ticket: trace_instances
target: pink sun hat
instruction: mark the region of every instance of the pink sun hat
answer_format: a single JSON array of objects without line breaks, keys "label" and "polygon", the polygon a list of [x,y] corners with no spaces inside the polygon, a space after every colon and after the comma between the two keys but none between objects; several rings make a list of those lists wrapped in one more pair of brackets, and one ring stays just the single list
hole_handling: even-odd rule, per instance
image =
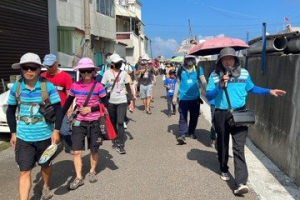
[{"label": "pink sun hat", "polygon": [[99,70],[99,68],[95,66],[93,62],[90,58],[84,57],[85,58],[81,58],[78,63],[78,64],[74,69],[74,70],[87,69],[93,69],[97,71]]}]

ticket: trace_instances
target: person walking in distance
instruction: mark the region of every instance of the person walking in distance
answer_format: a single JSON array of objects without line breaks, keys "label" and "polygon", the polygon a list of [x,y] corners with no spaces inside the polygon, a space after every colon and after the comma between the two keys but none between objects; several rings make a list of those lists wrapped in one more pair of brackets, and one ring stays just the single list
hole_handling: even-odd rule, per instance
[{"label": "person walking in distance", "polygon": [[[111,64],[111,69],[105,72],[101,83],[104,85],[108,85],[107,90],[109,98],[107,101],[107,108],[111,121],[114,126],[115,130],[117,134],[117,139],[113,143],[113,148],[116,148],[120,154],[126,154],[125,147],[125,139],[124,122],[127,110],[127,105],[128,100],[132,99],[132,94],[129,83],[128,76],[127,72],[119,69],[122,67],[123,59],[117,54],[113,54],[110,56]],[[126,92],[129,94],[126,96]]]},{"label": "person walking in distance", "polygon": [[142,58],[137,69],[136,74],[139,78],[140,90],[140,97],[143,101],[144,106],[144,110],[147,114],[151,114],[152,113],[150,109],[151,98],[153,86],[154,83],[155,85],[155,78],[153,70],[149,65],[149,58],[145,56],[145,57]]},{"label": "person walking in distance", "polygon": [[215,108],[214,119],[215,130],[217,134],[217,144],[218,158],[220,165],[221,179],[225,181],[229,181],[230,177],[228,173],[228,150],[230,133],[232,136],[233,145],[234,167],[235,181],[236,187],[233,192],[237,195],[241,195],[246,193],[250,190],[247,185],[248,173],[244,150],[248,129],[248,127],[244,126],[235,127],[229,125],[228,120],[231,116],[229,110],[229,106],[224,89],[226,86],[233,110],[246,110],[246,98],[249,92],[261,95],[271,95],[276,97],[286,95],[285,91],[277,89],[267,89],[256,86],[252,81],[249,73],[246,69],[242,68],[239,60],[234,49],[227,47],[222,49],[216,64],[216,70],[212,72],[209,78],[206,94],[208,101],[215,100]]},{"label": "person walking in distance", "polygon": [[[196,140],[195,130],[198,122],[198,118],[200,110],[200,103],[203,103],[200,97],[201,83],[206,85],[205,77],[203,80],[204,74],[202,68],[199,66],[197,66],[197,60],[195,56],[187,56],[184,58],[184,62],[183,66],[178,69],[177,74],[177,81],[173,98],[173,103],[176,104],[177,102],[178,91],[179,93],[179,106],[178,110],[180,115],[179,118],[179,132],[178,130],[179,135],[177,139],[179,145],[186,144],[185,136],[190,137]],[[187,120],[188,118],[188,113],[190,114],[189,119],[189,125]]]},{"label": "person walking in distance", "polygon": [[[171,117],[172,113],[174,116],[176,113],[176,104],[173,104],[173,98],[175,90],[176,80],[175,76],[176,72],[175,70],[170,70],[169,73],[169,78],[166,78],[164,82],[164,85],[166,89],[167,105],[168,111],[168,117]],[[171,109],[172,106],[173,112]]]},{"label": "person walking in distance", "polygon": [[[72,83],[72,77],[68,73],[63,71],[58,68],[59,65],[56,56],[52,54],[47,54],[44,58],[43,65],[47,68],[46,72],[41,73],[41,77],[45,78],[53,84],[56,88],[60,97],[61,101],[61,106],[63,107],[64,105],[70,90]],[[72,145],[71,136],[72,131],[70,129],[69,123],[68,116],[70,116],[72,112],[72,108],[71,106],[67,113],[64,117],[61,128],[60,133],[61,137],[65,142],[65,152],[68,153],[72,153],[71,149]]]}]

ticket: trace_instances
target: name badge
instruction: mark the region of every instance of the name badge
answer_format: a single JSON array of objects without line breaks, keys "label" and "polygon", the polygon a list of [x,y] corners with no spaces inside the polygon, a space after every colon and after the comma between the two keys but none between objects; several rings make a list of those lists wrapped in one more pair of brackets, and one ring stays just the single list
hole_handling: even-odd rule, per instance
[{"label": "name badge", "polygon": [[120,93],[120,88],[116,88],[115,91],[116,93]]},{"label": "name badge", "polygon": [[193,80],[192,79],[188,79],[187,82],[188,84],[192,84],[193,82]]}]

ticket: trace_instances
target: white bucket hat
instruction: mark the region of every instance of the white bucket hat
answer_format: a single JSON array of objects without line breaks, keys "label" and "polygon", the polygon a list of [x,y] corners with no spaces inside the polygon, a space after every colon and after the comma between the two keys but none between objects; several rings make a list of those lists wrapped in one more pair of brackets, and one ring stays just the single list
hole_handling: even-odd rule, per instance
[{"label": "white bucket hat", "polygon": [[15,69],[20,69],[20,65],[29,63],[33,63],[37,64],[41,66],[43,66],[41,62],[41,61],[40,57],[36,54],[32,53],[28,53],[24,54],[21,58],[19,63],[16,63],[12,64],[12,68]]}]

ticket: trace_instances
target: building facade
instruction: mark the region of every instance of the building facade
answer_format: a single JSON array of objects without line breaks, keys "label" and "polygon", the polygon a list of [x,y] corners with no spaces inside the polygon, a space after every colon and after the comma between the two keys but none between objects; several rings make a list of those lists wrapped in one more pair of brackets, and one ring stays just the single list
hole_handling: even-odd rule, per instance
[{"label": "building facade", "polygon": [[142,21],[142,3],[137,0],[115,0],[116,12],[116,44],[125,44],[124,49],[120,52],[121,56],[125,57],[128,62],[133,65],[137,62],[139,56],[144,56],[147,52],[149,40],[145,35],[144,30],[144,25]]}]

